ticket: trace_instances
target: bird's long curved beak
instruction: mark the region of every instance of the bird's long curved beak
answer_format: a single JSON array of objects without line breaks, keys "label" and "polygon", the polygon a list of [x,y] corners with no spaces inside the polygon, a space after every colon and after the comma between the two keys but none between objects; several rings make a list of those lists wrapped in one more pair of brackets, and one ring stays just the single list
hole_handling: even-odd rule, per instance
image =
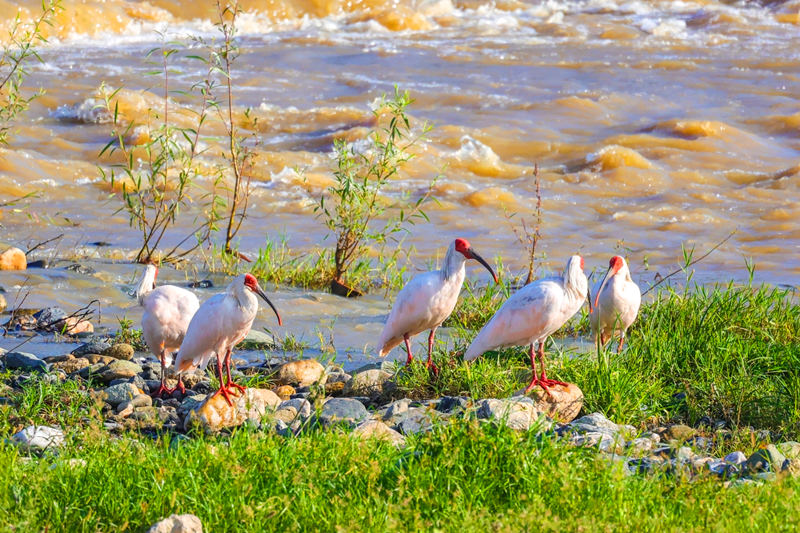
[{"label": "bird's long curved beak", "polygon": [[609,278],[616,274],[617,270],[612,268],[609,268],[606,273],[597,292],[595,296],[594,308],[597,308],[600,295],[605,287],[607,282]]},{"label": "bird's long curved beak", "polygon": [[282,320],[276,308],[269,299],[263,291],[260,286],[256,285],[255,291],[272,309],[276,315],[279,325],[282,325]]},{"label": "bird's long curved beak", "polygon": [[499,283],[498,277],[492,268],[478,253],[473,250],[475,249],[470,248],[469,251],[471,258],[476,260],[484,266],[491,274],[494,279],[495,283]]}]

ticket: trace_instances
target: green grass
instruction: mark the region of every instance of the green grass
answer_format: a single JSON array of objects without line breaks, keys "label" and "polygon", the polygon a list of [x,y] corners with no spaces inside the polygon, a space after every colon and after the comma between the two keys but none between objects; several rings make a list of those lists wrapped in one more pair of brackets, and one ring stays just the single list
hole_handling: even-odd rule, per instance
[{"label": "green grass", "polygon": [[[792,530],[800,521],[799,482],[789,479],[760,487],[745,487],[720,490],[719,481],[712,479],[687,482],[680,477],[626,476],[621,467],[609,464],[593,451],[567,448],[549,438],[471,422],[460,422],[412,440],[402,451],[378,442],[360,442],[336,431],[312,433],[288,440],[271,434],[237,431],[228,437],[196,437],[171,447],[168,438],[153,441],[132,435],[118,439],[76,434],[61,456],[24,461],[9,445],[0,445],[0,513],[2,530],[99,531],[144,531],[150,524],[172,513],[192,512],[201,518],[206,531],[421,531],[617,530],[621,531]],[[87,466],[69,466],[70,458],[84,459]]]}]

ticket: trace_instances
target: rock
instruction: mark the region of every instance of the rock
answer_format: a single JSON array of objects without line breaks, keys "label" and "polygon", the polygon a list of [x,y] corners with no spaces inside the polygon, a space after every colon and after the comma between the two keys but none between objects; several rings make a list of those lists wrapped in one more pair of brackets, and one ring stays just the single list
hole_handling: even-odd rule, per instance
[{"label": "rock", "polygon": [[640,456],[645,455],[653,449],[656,443],[652,440],[648,438],[641,438],[641,437],[633,440],[628,443],[627,448],[627,452],[632,455],[636,456]]},{"label": "rock", "polygon": [[552,419],[564,423],[570,422],[577,417],[581,410],[583,405],[584,397],[583,393],[577,385],[571,383],[566,386],[557,385],[549,388],[550,394],[548,394],[540,388],[534,388],[531,395],[536,405],[536,409],[540,412],[545,414]]},{"label": "rock", "polygon": [[617,453],[624,447],[625,443],[623,439],[618,435],[613,435],[606,432],[591,431],[581,434],[575,434],[570,437],[569,443],[574,446],[581,447],[598,447],[599,451]]},{"label": "rock", "polygon": [[117,379],[125,379],[133,377],[142,372],[141,366],[130,361],[119,360],[115,360],[100,369],[99,374],[100,379],[107,383]]},{"label": "rock", "polygon": [[461,412],[466,410],[469,406],[471,401],[469,397],[461,396],[456,397],[444,396],[437,402],[436,409],[441,412],[448,413]]},{"label": "rock", "polygon": [[62,446],[64,442],[64,433],[60,428],[48,426],[37,426],[29,426],[12,436],[11,441],[23,449],[30,451],[36,451],[53,450]]},{"label": "rock", "polygon": [[60,323],[59,329],[70,335],[75,335],[93,333],[94,331],[94,327],[90,321],[76,317],[68,317],[64,322]]},{"label": "rock", "polygon": [[787,458],[792,460],[800,458],[800,443],[793,441],[787,441],[777,445],[778,450]]},{"label": "rock", "polygon": [[4,312],[7,307],[7,303],[5,298],[1,293],[0,296],[0,313]]},{"label": "rock", "polygon": [[353,375],[369,370],[374,369],[382,370],[387,372],[392,373],[397,365],[397,363],[393,361],[385,360],[368,363],[360,367],[353,372]]},{"label": "rock", "polygon": [[118,404],[116,409],[118,414],[125,409],[130,408],[132,412],[135,408],[142,407],[148,407],[152,406],[152,399],[149,395],[145,394],[139,394],[126,401]]},{"label": "rock", "polygon": [[59,307],[48,307],[36,312],[33,316],[37,321],[37,327],[41,329],[59,329],[58,324],[63,322],[67,315],[66,311]]},{"label": "rock", "polygon": [[433,418],[435,411],[428,411],[422,408],[410,408],[396,425],[398,430],[404,435],[411,435],[425,431],[429,431],[432,427],[434,422]]},{"label": "rock", "polygon": [[749,457],[744,465],[745,469],[752,473],[766,471],[771,468],[773,472],[780,472],[783,467],[786,458],[778,449],[775,445],[770,444],[763,448],[758,450]]},{"label": "rock", "polygon": [[69,356],[73,358],[53,363],[52,362],[51,368],[55,370],[61,370],[69,374],[80,370],[89,366],[90,362],[85,358],[81,357],[77,358]]},{"label": "rock", "polygon": [[367,420],[356,427],[351,435],[363,440],[371,439],[382,440],[390,443],[399,448],[405,444],[405,437],[398,432],[390,428],[382,422],[375,420]]},{"label": "rock", "polygon": [[96,272],[93,268],[88,266],[79,264],[78,263],[74,263],[64,267],[65,270],[75,272],[84,275],[90,275]]},{"label": "rock", "polygon": [[109,404],[113,407],[117,407],[118,405],[132,400],[133,398],[142,394],[138,387],[131,383],[120,383],[108,387],[103,391],[105,395],[105,402]]},{"label": "rock", "polygon": [[288,385],[283,385],[276,388],[274,392],[276,393],[281,400],[286,400],[290,399],[292,395],[296,392],[292,386]]},{"label": "rock", "polygon": [[734,451],[725,456],[723,460],[726,464],[739,465],[745,463],[747,460],[747,456],[743,452],[739,451]]},{"label": "rock", "polygon": [[196,515],[189,514],[178,515],[174,514],[160,521],[151,526],[147,533],[203,533],[202,525],[200,520]]},{"label": "rock", "polygon": [[76,357],[80,356],[84,356],[88,354],[101,354],[111,346],[110,342],[104,341],[96,341],[92,342],[86,343],[74,349],[71,353]]},{"label": "rock", "polygon": [[341,383],[348,384],[353,377],[349,374],[345,373],[342,369],[335,369],[329,373],[326,379],[326,384]]},{"label": "rock", "polygon": [[795,478],[800,477],[800,459],[787,459],[784,464],[782,471],[786,472],[788,476]]},{"label": "rock", "polygon": [[305,359],[307,360],[292,361],[281,366],[278,371],[277,378],[279,384],[284,385],[290,385],[300,387],[308,386],[321,381],[324,375],[325,369],[319,362],[314,359]]},{"label": "rock", "polygon": [[115,359],[109,356],[102,355],[96,354],[88,354],[84,357],[92,364],[102,363],[104,365],[108,364],[114,361]]},{"label": "rock", "polygon": [[270,348],[275,346],[276,344],[273,337],[265,332],[251,329],[242,342],[249,343],[251,349],[255,347]]},{"label": "rock", "polygon": [[25,270],[27,267],[27,260],[24,252],[18,248],[15,247],[11,247],[0,253],[0,270]]},{"label": "rock", "polygon": [[483,419],[489,419],[504,423],[513,429],[522,430],[528,430],[539,419],[541,412],[537,410],[534,404],[529,398],[521,397],[515,397],[511,399],[488,399],[480,400],[477,405],[478,406],[477,417]]},{"label": "rock", "polygon": [[404,398],[391,403],[384,412],[383,416],[383,420],[388,421],[394,425],[396,424],[408,413],[411,400]]},{"label": "rock", "polygon": [[134,354],[134,349],[130,344],[122,343],[118,343],[120,344],[115,344],[103,351],[102,355],[108,356],[120,360],[131,360]]},{"label": "rock", "polygon": [[688,426],[681,424],[677,424],[671,426],[667,428],[665,436],[669,440],[675,440],[679,442],[684,442],[689,439],[695,436],[696,430]]},{"label": "rock", "polygon": [[26,352],[7,352],[5,355],[5,364],[6,368],[11,369],[34,370],[44,372],[48,371],[48,365],[43,361],[34,355]]},{"label": "rock", "polygon": [[675,457],[679,462],[684,463],[690,463],[695,459],[696,455],[690,447],[686,446],[682,446],[677,449],[675,453]]},{"label": "rock", "polygon": [[325,387],[325,396],[337,396],[344,395],[347,383],[339,381],[331,383],[326,382]]},{"label": "rock", "polygon": [[368,418],[369,414],[365,407],[360,401],[350,398],[329,398],[324,404],[318,416],[318,421],[322,426],[327,427],[338,424],[342,424],[354,427]]},{"label": "rock", "polygon": [[283,401],[279,404],[278,409],[292,409],[303,419],[308,418],[311,414],[311,405],[309,401],[305,399],[300,398],[296,399],[291,399]]},{"label": "rock", "polygon": [[41,259],[39,260],[31,261],[27,263],[27,269],[36,268],[46,269],[50,267],[50,262],[46,259]]},{"label": "rock", "polygon": [[347,395],[356,396],[364,396],[372,398],[379,396],[386,390],[390,389],[392,374],[383,370],[377,369],[372,369],[354,374],[345,390]]},{"label": "rock", "polygon": [[222,429],[241,425],[247,421],[259,426],[266,412],[274,410],[281,402],[279,397],[271,390],[247,388],[243,394],[236,390],[231,394],[233,405],[229,405],[223,395],[219,394],[208,397],[196,407],[190,409],[185,417],[184,424],[184,429],[199,428],[208,433],[216,432]]},{"label": "rock", "polygon": [[619,433],[619,426],[615,423],[609,420],[601,413],[596,412],[585,416],[571,422],[568,426],[571,430],[582,432],[591,431],[604,431],[607,433]]}]

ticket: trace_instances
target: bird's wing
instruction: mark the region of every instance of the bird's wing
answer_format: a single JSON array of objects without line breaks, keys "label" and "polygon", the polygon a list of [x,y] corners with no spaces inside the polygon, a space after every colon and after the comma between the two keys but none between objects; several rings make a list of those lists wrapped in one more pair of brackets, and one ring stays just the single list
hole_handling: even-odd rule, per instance
[{"label": "bird's wing", "polygon": [[482,328],[465,353],[464,359],[468,361],[474,359],[486,351],[499,347],[523,345],[546,336],[559,327],[563,322],[557,325],[565,296],[563,288],[557,280],[539,280],[524,287],[512,295],[501,307],[488,323]]},{"label": "bird's wing", "polygon": [[177,371],[182,372],[193,368],[205,366],[218,348],[225,337],[224,324],[222,319],[225,300],[225,294],[219,294],[210,298],[201,305],[190,321],[189,325],[175,361]]},{"label": "bird's wing", "polygon": [[415,334],[434,325],[430,323],[433,317],[433,313],[430,304],[441,284],[441,278],[438,272],[427,272],[418,275],[411,279],[398,294],[392,308],[377,345],[380,356],[384,356],[393,348],[401,343],[406,333]]}]

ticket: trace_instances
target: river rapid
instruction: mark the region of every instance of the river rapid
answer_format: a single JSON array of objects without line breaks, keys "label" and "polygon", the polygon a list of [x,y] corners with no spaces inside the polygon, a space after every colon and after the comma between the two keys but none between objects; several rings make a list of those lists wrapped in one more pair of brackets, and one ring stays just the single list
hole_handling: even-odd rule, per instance
[{"label": "river rapid", "polygon": [[[532,169],[539,164],[543,206],[541,250],[544,270],[560,272],[569,254],[582,253],[589,269],[604,268],[613,253],[625,254],[643,287],[678,265],[683,242],[705,251],[736,229],[734,238],[697,266],[697,280],[708,282],[746,279],[745,257],[756,261],[756,280],[792,285],[798,272],[800,148],[800,2],[640,1],[607,0],[522,2],[504,1],[398,0],[394,2],[247,0],[239,24],[240,50],[233,75],[237,115],[257,142],[250,216],[242,227],[239,246],[247,254],[284,235],[295,251],[325,244],[326,227],[313,214],[314,201],[330,182],[332,143],[336,137],[359,143],[372,125],[375,100],[399,85],[416,99],[409,110],[416,129],[425,121],[435,126],[415,157],[390,185],[386,196],[421,195],[436,175],[436,204],[428,204],[429,223],[418,224],[405,239],[414,268],[421,269],[440,258],[454,236],[466,237],[485,258],[499,256],[515,272],[527,263],[511,225],[531,218],[537,200]],[[84,256],[96,272],[88,275],[59,269],[0,274],[10,304],[23,282],[31,291],[25,306],[61,305],[70,311],[97,297],[103,306],[100,324],[113,328],[121,315],[138,320],[139,313],[126,293],[140,269],[126,262],[140,239],[98,168],[108,169],[115,159],[98,155],[112,133],[108,115],[97,109],[102,85],[117,88],[121,111],[129,121],[165,106],[160,78],[148,75],[147,52],[166,39],[188,43],[171,61],[171,90],[187,90],[206,74],[201,63],[184,57],[201,47],[190,38],[215,39],[214,5],[206,1],[65,0],[40,54],[44,63],[31,65],[27,86],[47,91],[17,123],[8,147],[0,147],[0,201],[31,193],[36,196],[0,211],[0,240],[24,248],[64,232],[64,238],[39,250],[41,256]],[[367,354],[390,305],[380,293],[347,303],[326,294],[281,288],[275,300],[287,313],[287,330],[318,346],[318,333],[332,337],[336,348]],[[18,10],[23,20],[37,12],[39,1],[0,2],[0,28],[9,26]],[[211,125],[201,160],[209,168],[222,161],[220,131]],[[169,103],[185,121],[193,102],[174,91]],[[193,226],[190,208],[167,239],[180,240]],[[165,281],[184,281],[204,274],[164,271]],[[259,318],[260,328],[272,324],[266,311]],[[256,125],[241,118],[248,107]],[[95,241],[107,241],[111,247],[90,246]]]}]

